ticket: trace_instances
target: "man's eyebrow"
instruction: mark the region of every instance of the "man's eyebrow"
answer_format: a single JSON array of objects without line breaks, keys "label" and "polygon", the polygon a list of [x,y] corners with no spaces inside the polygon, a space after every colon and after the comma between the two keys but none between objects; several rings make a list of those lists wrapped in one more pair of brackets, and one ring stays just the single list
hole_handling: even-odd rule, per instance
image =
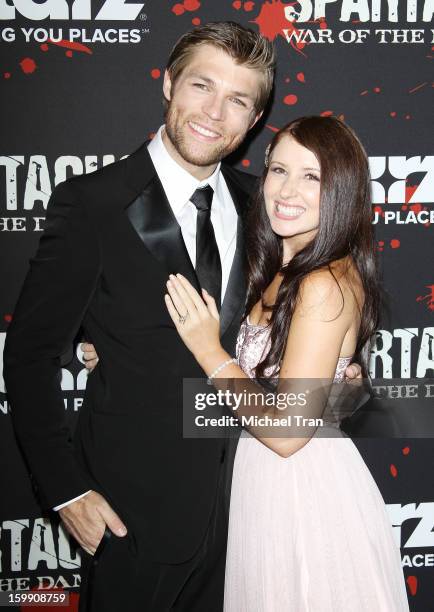
[{"label": "man's eyebrow", "polygon": [[[199,73],[191,73],[189,78],[195,78],[203,81],[212,86],[215,86],[215,81],[209,77],[204,76]],[[237,91],[231,91],[231,95],[238,97],[247,98],[251,100],[255,99],[249,94],[245,92]]]},{"label": "man's eyebrow", "polygon": [[244,92],[236,91],[231,91],[232,95],[237,96],[235,97],[247,98],[251,100],[255,100],[254,99],[250,94]]},{"label": "man's eyebrow", "polygon": [[191,77],[189,78],[194,78],[205,81],[207,83],[211,85],[215,85],[215,81],[214,81],[210,78],[203,75],[199,73],[194,73],[194,72],[189,75]]}]

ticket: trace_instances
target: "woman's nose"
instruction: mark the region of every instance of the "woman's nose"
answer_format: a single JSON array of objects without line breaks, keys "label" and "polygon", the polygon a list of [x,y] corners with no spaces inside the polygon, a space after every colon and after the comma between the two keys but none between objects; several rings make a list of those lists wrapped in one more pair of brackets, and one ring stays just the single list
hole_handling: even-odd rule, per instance
[{"label": "woman's nose", "polygon": [[297,185],[296,181],[288,177],[281,185],[280,194],[283,199],[287,199],[297,194]]}]

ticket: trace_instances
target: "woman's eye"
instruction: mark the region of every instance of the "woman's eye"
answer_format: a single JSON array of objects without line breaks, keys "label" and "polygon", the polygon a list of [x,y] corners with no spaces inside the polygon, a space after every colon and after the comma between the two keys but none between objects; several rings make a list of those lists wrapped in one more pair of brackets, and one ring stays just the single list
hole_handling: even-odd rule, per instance
[{"label": "woman's eye", "polygon": [[318,181],[319,183],[320,179],[318,175],[312,173],[308,173],[307,175],[306,173],[306,177],[310,180]]},{"label": "woman's eye", "polygon": [[272,172],[278,174],[282,174],[286,171],[282,168],[277,166],[275,166],[271,168],[271,170]]}]

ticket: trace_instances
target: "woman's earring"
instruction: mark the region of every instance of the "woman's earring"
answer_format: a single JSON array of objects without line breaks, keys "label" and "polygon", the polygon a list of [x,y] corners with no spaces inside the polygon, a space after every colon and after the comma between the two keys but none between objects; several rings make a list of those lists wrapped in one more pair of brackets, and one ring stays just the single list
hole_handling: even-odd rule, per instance
[{"label": "woman's earring", "polygon": [[269,144],[266,148],[265,153],[265,157],[264,164],[266,168],[268,168],[269,162],[269,157],[271,146],[271,144]]}]

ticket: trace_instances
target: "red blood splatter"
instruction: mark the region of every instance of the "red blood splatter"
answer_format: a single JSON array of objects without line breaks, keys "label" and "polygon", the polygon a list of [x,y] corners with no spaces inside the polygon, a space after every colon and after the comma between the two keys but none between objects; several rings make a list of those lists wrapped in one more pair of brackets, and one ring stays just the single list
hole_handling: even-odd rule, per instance
[{"label": "red blood splatter", "polygon": [[245,2],[244,6],[244,10],[247,12],[249,12],[253,10],[254,6],[255,3],[251,1],[247,1],[249,2]]},{"label": "red blood splatter", "polygon": [[243,167],[249,167],[251,162],[247,159],[243,159],[242,162],[241,161]]},{"label": "red blood splatter", "polygon": [[331,116],[333,115],[333,111],[329,110],[325,111],[324,111],[320,113],[320,116],[324,117]]},{"label": "red blood splatter", "polygon": [[320,18],[319,28],[321,29],[325,29],[329,26],[327,26],[327,21],[326,23],[325,18]]},{"label": "red blood splatter", "polygon": [[410,205],[410,210],[412,211],[416,214],[420,213],[423,209],[421,204],[419,203],[414,204]]},{"label": "red blood splatter", "polygon": [[303,72],[298,72],[300,73],[297,73],[296,77],[299,82],[305,83],[305,76]]},{"label": "red blood splatter", "polygon": [[241,0],[235,0],[232,5],[234,9],[239,10],[241,9],[241,4],[242,6]]},{"label": "red blood splatter", "polygon": [[69,49],[75,51],[83,52],[87,54],[92,55],[92,50],[84,44],[67,40],[54,41],[50,39],[47,41],[55,45]]},{"label": "red blood splatter", "polygon": [[4,316],[4,320],[8,323],[10,323],[12,320],[12,315],[10,314],[5,314]]},{"label": "red blood splatter", "polygon": [[407,576],[406,581],[407,585],[412,596],[416,595],[418,586],[418,580],[416,576],[410,575],[412,576]]},{"label": "red blood splatter", "polygon": [[385,214],[381,206],[380,205],[376,205],[373,210],[381,216],[385,217]]},{"label": "red blood splatter", "polygon": [[283,100],[284,103],[288,105],[294,105],[297,103],[298,99],[298,97],[294,94],[288,94]]},{"label": "red blood splatter", "polygon": [[44,52],[47,52],[49,48],[49,46],[45,43],[44,43],[40,45],[40,49]]},{"label": "red blood splatter", "polygon": [[408,206],[406,205],[402,205],[401,208],[403,211],[407,210]]},{"label": "red blood splatter", "polygon": [[[282,3],[281,0],[266,0],[262,5],[260,13],[253,22],[257,24],[262,35],[271,41],[275,40],[279,35],[286,39],[283,29],[288,30],[288,35],[291,35],[291,33],[298,34],[299,32],[295,26],[294,22],[288,21],[285,16],[285,8],[287,5]],[[295,44],[291,38],[290,46],[300,54],[306,43],[299,43]]]},{"label": "red blood splatter", "polygon": [[374,87],[373,90],[376,94],[377,93],[381,92],[381,88],[379,87]]},{"label": "red blood splatter", "polygon": [[36,70],[37,66],[35,62],[32,58],[24,58],[19,64],[24,74],[30,74],[32,73]]},{"label": "red blood splatter", "polygon": [[392,239],[390,242],[390,245],[392,249],[395,249],[400,247],[400,240],[396,239]]},{"label": "red blood splatter", "polygon": [[410,452],[410,447],[407,446],[402,449],[403,456],[404,455],[408,455]]},{"label": "red blood splatter", "polygon": [[363,96],[367,94],[368,92],[368,90],[365,90],[361,92],[360,95],[361,96]]},{"label": "red blood splatter", "polygon": [[275,133],[279,131],[279,128],[272,126],[268,124],[265,126],[273,132],[275,132]]},{"label": "red blood splatter", "polygon": [[429,285],[425,287],[430,291],[425,295],[421,295],[417,296],[416,301],[417,302],[421,302],[419,303],[426,302],[427,307],[430,311],[434,311],[434,285]]},{"label": "red blood splatter", "polygon": [[418,185],[410,185],[406,184],[405,189],[405,203],[409,203],[410,200],[416,191],[418,187]]},{"label": "red blood splatter", "polygon": [[283,3],[279,0],[266,0],[262,5],[260,13],[254,21],[259,27],[260,33],[267,38],[272,41],[279,35],[282,35],[282,28],[286,28],[292,24],[285,17]]},{"label": "red blood splatter", "polygon": [[[419,185],[406,185],[405,188],[405,203],[408,204],[415,193]],[[423,209],[421,208],[416,212],[419,212]]]},{"label": "red blood splatter", "polygon": [[390,116],[394,118],[395,116],[396,118],[397,113],[395,111],[391,111],[393,112],[390,112]]},{"label": "red blood splatter", "polygon": [[67,50],[65,53],[66,56],[70,58],[74,55],[73,54],[71,50]]},{"label": "red blood splatter", "polygon": [[198,0],[184,0],[184,8],[188,11],[194,11],[199,9],[200,7],[200,1]]},{"label": "red blood splatter", "polygon": [[176,15],[178,16],[183,14],[185,11],[185,9],[183,5],[178,3],[172,7],[172,12]]},{"label": "red blood splatter", "polygon": [[155,68],[151,70],[151,77],[154,79],[158,79],[161,75],[161,71],[157,68]]},{"label": "red blood splatter", "polygon": [[196,26],[200,25],[201,23],[201,22],[200,18],[196,17],[192,19],[192,24]]},{"label": "red blood splatter", "polygon": [[396,466],[393,464],[391,464],[390,467],[390,472],[392,476],[392,477],[396,478],[398,473]]},{"label": "red blood splatter", "polygon": [[5,79],[9,79],[11,77],[11,73],[9,72],[5,72],[4,75],[3,75]]}]

